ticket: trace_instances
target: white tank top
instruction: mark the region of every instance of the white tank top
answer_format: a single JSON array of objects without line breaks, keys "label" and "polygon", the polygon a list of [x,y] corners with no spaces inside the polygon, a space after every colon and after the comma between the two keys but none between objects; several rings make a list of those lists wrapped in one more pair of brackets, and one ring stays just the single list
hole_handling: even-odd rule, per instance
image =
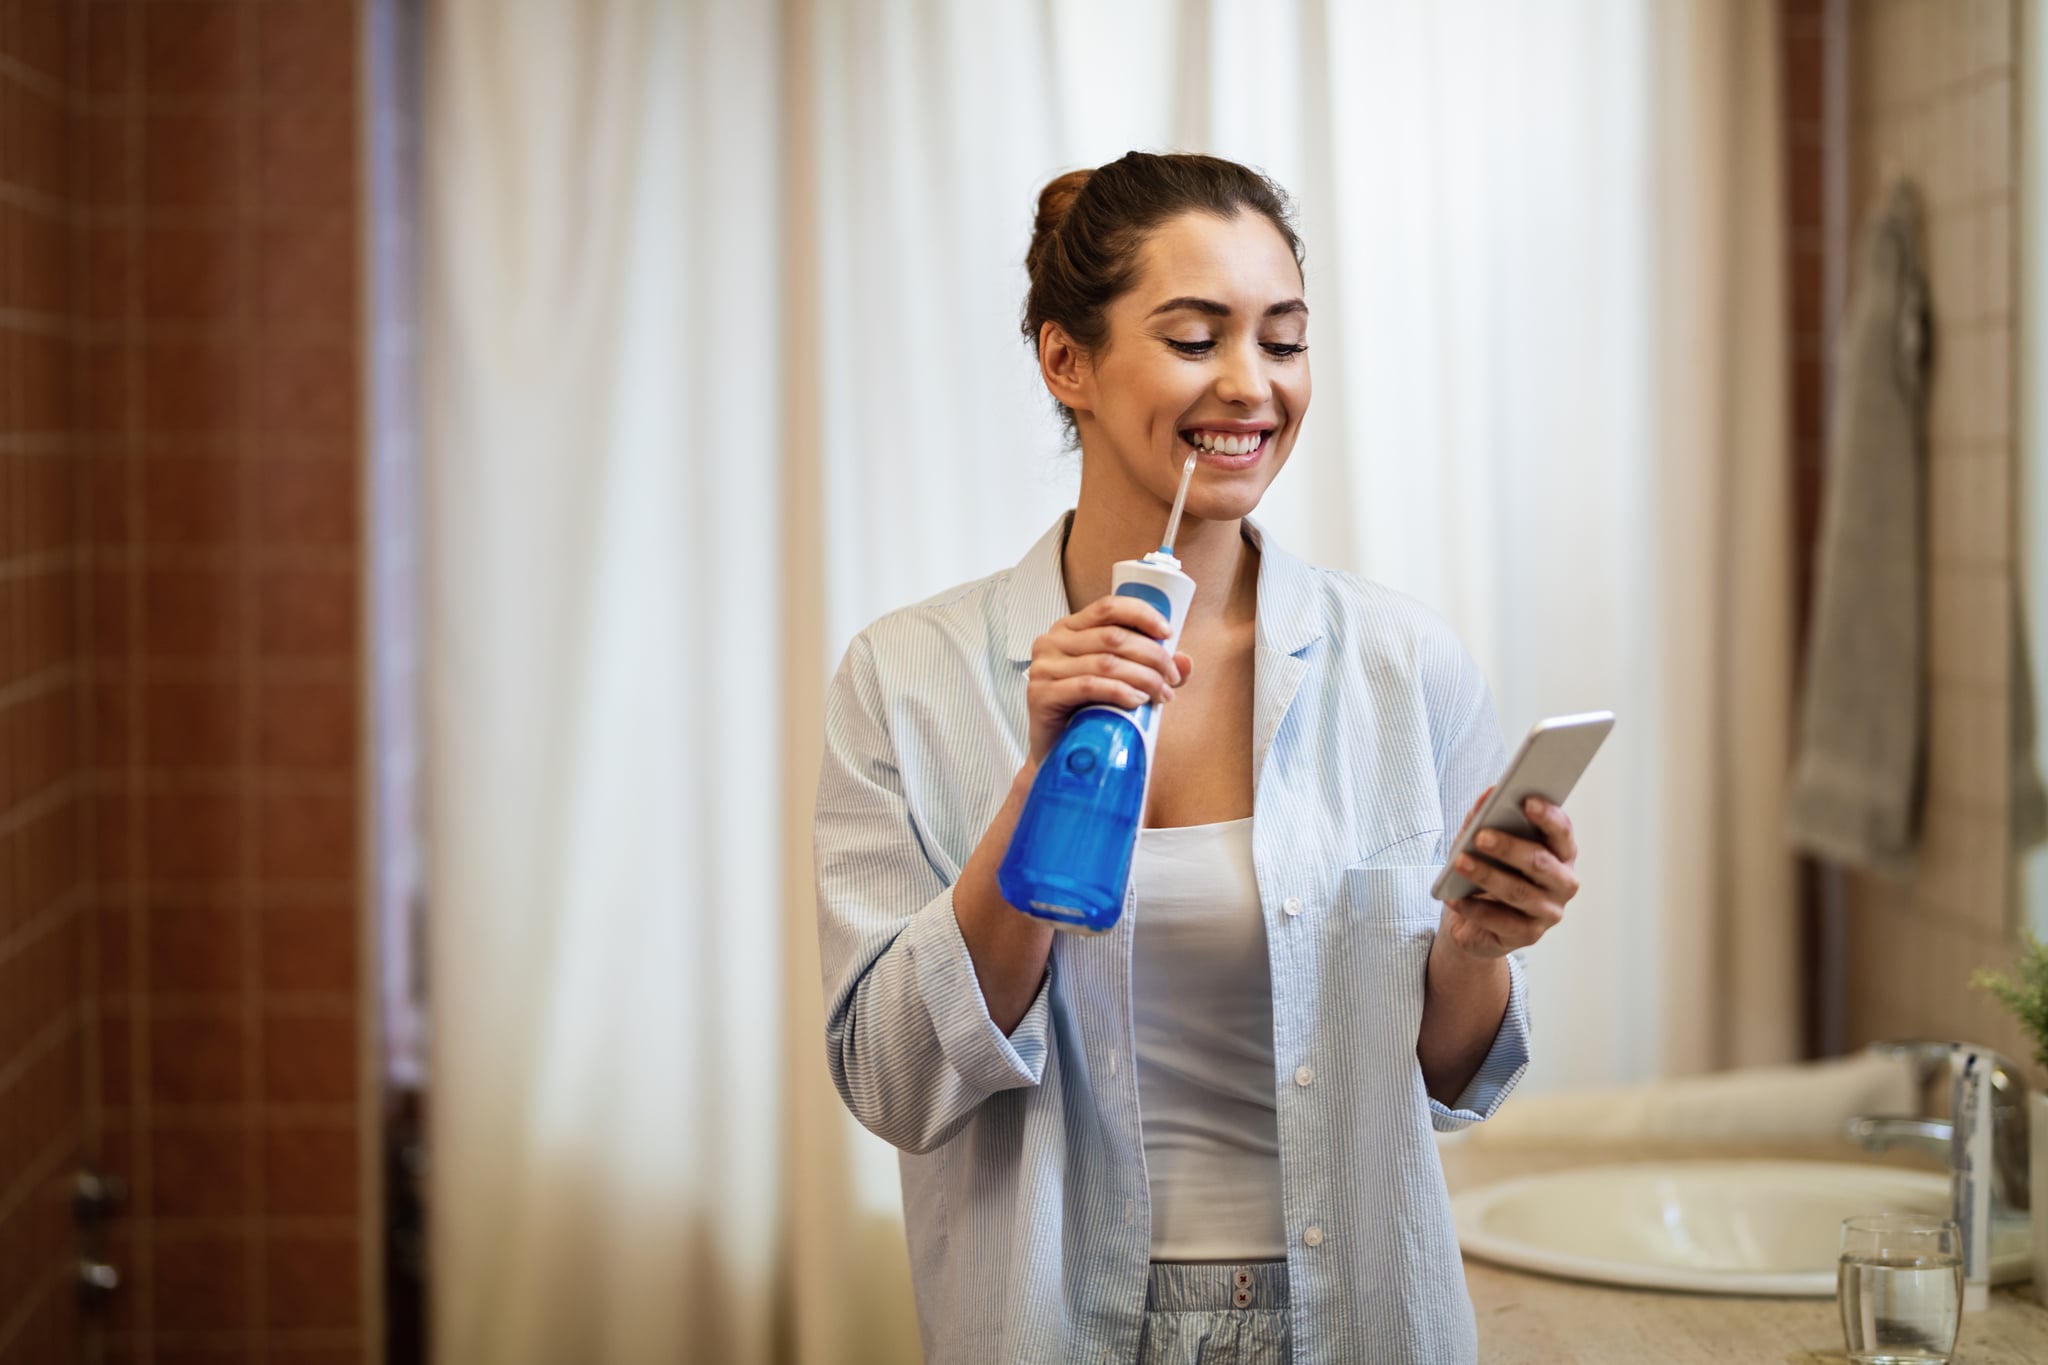
[{"label": "white tank top", "polygon": [[1282,1259],[1285,1254],[1277,1133],[1270,965],[1252,855],[1252,821],[1248,818],[1220,824],[1140,831],[1135,856],[1136,901],[1132,963],[1136,1061],[1151,1207],[1151,1258],[1156,1261],[1238,1261]]}]

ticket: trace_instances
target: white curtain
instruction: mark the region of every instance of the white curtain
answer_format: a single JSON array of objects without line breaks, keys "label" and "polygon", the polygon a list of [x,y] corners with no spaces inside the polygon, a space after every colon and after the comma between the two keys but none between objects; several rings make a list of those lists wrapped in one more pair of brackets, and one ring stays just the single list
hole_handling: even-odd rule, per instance
[{"label": "white curtain", "polygon": [[1268,168],[1301,201],[1318,394],[1308,429],[1264,516],[1296,551],[1406,588],[1449,615],[1487,669],[1510,737],[1543,713],[1611,705],[1622,723],[1576,799],[1588,890],[1533,958],[1539,1055],[1532,1086],[1612,1082],[1791,1052],[1795,1001],[1788,869],[1774,838],[1788,678],[1782,326],[1770,3],[1195,3],[618,0],[601,8],[439,0],[427,52],[427,504],[434,1315],[437,1359],[468,1362],[899,1361],[915,1357],[891,1151],[853,1127],[825,1081],[807,837],[822,686],[850,634],[881,612],[1011,563],[1072,496],[1076,480],[1016,324],[1034,193],[1051,174],[1139,147],[1208,149]]}]

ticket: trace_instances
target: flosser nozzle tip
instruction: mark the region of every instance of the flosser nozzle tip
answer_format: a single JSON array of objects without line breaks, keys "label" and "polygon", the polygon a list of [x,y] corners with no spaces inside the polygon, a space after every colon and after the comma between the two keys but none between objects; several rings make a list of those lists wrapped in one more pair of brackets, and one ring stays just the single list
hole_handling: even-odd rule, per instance
[{"label": "flosser nozzle tip", "polygon": [[1171,556],[1192,476],[1198,461],[1198,452],[1190,454],[1184,465],[1183,473],[1161,548],[1161,553]]}]

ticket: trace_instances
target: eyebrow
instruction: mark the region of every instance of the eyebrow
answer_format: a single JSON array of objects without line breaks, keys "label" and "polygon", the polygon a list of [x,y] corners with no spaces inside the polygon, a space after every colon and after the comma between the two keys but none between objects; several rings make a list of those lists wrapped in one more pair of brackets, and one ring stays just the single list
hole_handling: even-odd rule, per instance
[{"label": "eyebrow", "polygon": [[[1185,310],[1221,317],[1229,317],[1232,310],[1225,304],[1212,300],[1190,296],[1181,296],[1169,300],[1156,307],[1149,316],[1155,317],[1164,313]],[[1292,298],[1272,305],[1265,310],[1264,317],[1272,317],[1297,313],[1306,314],[1309,310],[1301,298]]]}]

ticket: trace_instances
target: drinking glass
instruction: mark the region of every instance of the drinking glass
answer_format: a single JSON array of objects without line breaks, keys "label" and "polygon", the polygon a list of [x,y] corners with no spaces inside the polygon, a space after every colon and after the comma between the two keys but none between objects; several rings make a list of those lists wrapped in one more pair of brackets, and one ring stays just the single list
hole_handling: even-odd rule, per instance
[{"label": "drinking glass", "polygon": [[1849,1218],[1843,1221],[1838,1279],[1838,1298],[1849,1359],[1857,1365],[1900,1365],[1950,1361],[1956,1341],[1961,1313],[1963,1271],[1956,1225],[1951,1220],[1923,1215],[1880,1215]]}]

